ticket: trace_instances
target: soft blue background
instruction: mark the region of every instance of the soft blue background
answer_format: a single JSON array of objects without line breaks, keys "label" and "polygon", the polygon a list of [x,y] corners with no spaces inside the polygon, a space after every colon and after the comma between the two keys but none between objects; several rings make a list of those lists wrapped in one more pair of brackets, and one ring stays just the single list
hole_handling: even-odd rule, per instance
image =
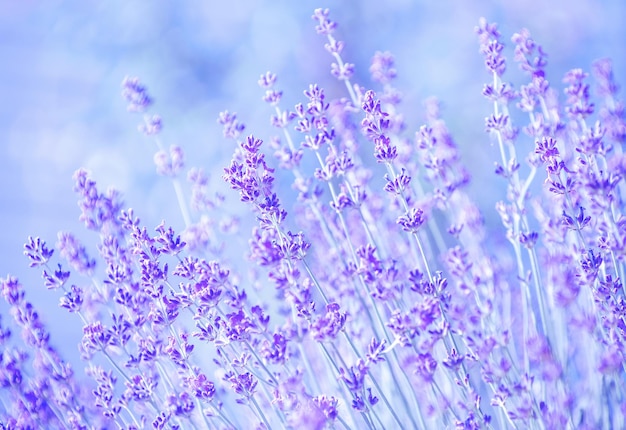
[{"label": "soft blue background", "polygon": [[[494,220],[492,203],[504,197],[498,180],[491,172],[496,154],[483,132],[483,118],[490,108],[479,92],[487,79],[473,30],[481,15],[498,22],[505,40],[525,26],[549,54],[548,79],[558,85],[565,70],[576,67],[588,68],[593,59],[612,56],[617,79],[626,85],[626,62],[624,54],[626,4],[623,0],[429,1],[390,0],[344,1],[275,0],[183,1],[148,0],[66,1],[0,0],[0,191],[1,201],[0,277],[10,273],[19,275],[27,286],[29,298],[42,308],[43,317],[51,323],[55,341],[64,338],[75,344],[80,334],[80,326],[55,307],[59,296],[42,288],[38,273],[29,270],[21,248],[28,235],[38,235],[54,245],[57,230],[76,230],[89,241],[95,236],[81,233],[71,176],[81,165],[89,169],[102,188],[113,186],[123,191],[127,201],[150,226],[164,218],[179,229],[182,225],[169,181],[155,175],[152,159],[154,144],[135,130],[141,116],[128,114],[120,93],[120,84],[125,75],[139,76],[156,101],[153,111],[160,113],[164,121],[163,143],[183,145],[192,163],[220,173],[232,150],[224,141],[215,117],[223,109],[236,110],[251,130],[268,137],[268,109],[260,100],[261,92],[256,83],[259,75],[269,69],[277,73],[288,102],[295,103],[308,83],[319,82],[332,95],[343,95],[343,89],[328,76],[330,58],[323,50],[324,39],[315,33],[310,15],[315,7],[331,7],[332,18],[339,22],[338,38],[346,41],[345,59],[357,64],[356,81],[367,86],[369,61],[375,50],[389,50],[396,56],[399,78],[396,85],[405,95],[404,111],[412,134],[422,122],[421,100],[432,95],[439,96],[445,107],[444,115],[474,176],[473,194],[480,199],[488,220]],[[512,64],[509,78],[519,85],[521,77]]]}]

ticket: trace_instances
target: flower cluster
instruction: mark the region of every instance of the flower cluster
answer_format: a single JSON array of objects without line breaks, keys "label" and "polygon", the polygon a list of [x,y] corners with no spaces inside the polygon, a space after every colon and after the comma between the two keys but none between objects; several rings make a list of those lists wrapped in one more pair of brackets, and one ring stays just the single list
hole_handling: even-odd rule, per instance
[{"label": "flower cluster", "polygon": [[[335,95],[316,82],[304,90],[299,103],[286,107],[276,74],[266,72],[258,81],[275,135],[245,134],[246,126],[232,111],[219,114],[225,140],[234,147],[232,160],[220,174],[247,210],[247,218],[236,221],[222,204],[228,197],[210,194],[211,181],[200,167],[187,168],[182,147],[173,144],[167,151],[160,141],[161,116],[147,113],[138,129],[157,146],[154,157],[157,173],[171,180],[185,228],[178,232],[163,221],[150,229],[114,190],[102,192],[84,169],[74,175],[82,222],[100,238],[92,250],[75,234],[60,231],[55,247],[38,237],[28,239],[23,251],[32,269],[40,271],[44,285],[83,330],[78,347],[87,378],[80,377],[61,351],[16,276],[0,279],[0,293],[11,311],[0,320],[0,428],[232,429],[245,428],[349,429],[428,428],[486,429],[623,428],[626,424],[626,206],[625,115],[610,59],[597,60],[588,74],[581,69],[570,70],[560,84],[549,81],[548,56],[526,28],[512,36],[513,60],[525,74],[524,84],[507,83],[507,47],[496,25],[482,18],[475,29],[488,76],[484,87],[486,140],[494,142],[495,179],[506,187],[506,196],[491,207],[479,209],[466,192],[471,166],[464,166],[435,98],[426,101],[424,123],[413,126],[404,123],[401,92],[393,86],[397,73],[391,52],[376,52],[369,68],[373,84],[370,89],[354,82],[356,66],[344,60],[344,42],[337,39],[338,26],[325,8],[314,10],[315,27],[332,59],[329,74],[341,83]],[[138,78],[125,78],[121,87],[131,113],[146,113],[155,103]],[[503,226],[486,226],[482,213],[495,210]],[[504,238],[507,247],[494,249],[485,232]],[[188,189],[180,179],[187,169]]]}]

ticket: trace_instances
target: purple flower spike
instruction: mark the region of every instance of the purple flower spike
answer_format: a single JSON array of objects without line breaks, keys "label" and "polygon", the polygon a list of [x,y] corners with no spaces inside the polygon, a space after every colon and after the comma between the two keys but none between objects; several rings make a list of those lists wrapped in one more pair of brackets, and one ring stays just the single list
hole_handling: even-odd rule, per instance
[{"label": "purple flower spike", "polygon": [[108,346],[111,339],[111,335],[107,329],[99,322],[100,321],[86,325],[83,329],[82,349],[90,358],[96,351],[104,351]]},{"label": "purple flower spike", "polygon": [[172,145],[169,150],[169,154],[164,150],[159,150],[154,156],[154,161],[157,169],[157,173],[161,175],[173,177],[177,176],[184,166],[184,153],[181,147],[176,145]]},{"label": "purple flower spike", "polygon": [[495,115],[497,114],[493,114],[485,119],[485,128],[487,132],[492,131],[498,131],[502,132],[505,131],[509,123],[509,116],[502,114]]},{"label": "purple flower spike", "polygon": [[475,29],[475,31],[478,36],[480,44],[480,52],[484,55],[486,68],[492,73],[498,76],[502,76],[506,69],[506,64],[505,59],[502,53],[504,46],[499,40],[500,34],[497,30],[497,25],[488,23],[485,18],[480,18],[479,25]]},{"label": "purple flower spike", "polygon": [[320,409],[327,419],[332,421],[336,419],[338,415],[338,409],[337,411],[338,404],[338,400],[334,397],[328,397],[324,395],[313,397],[313,401],[318,408]]},{"label": "purple flower spike", "polygon": [[495,40],[491,41],[491,42],[484,46],[483,51],[484,56],[485,54],[485,64],[488,70],[499,76],[503,75],[505,71],[506,67],[505,59],[502,54],[502,50],[504,49],[504,45]]},{"label": "purple flower spike", "polygon": [[491,39],[498,39],[500,36],[500,34],[495,23],[489,23],[483,16],[479,20],[479,25],[475,27],[475,33],[478,35],[480,43],[483,44],[487,43]]},{"label": "purple flower spike", "polygon": [[218,122],[223,126],[223,131],[224,137],[231,139],[237,139],[241,134],[246,126],[238,121],[236,113],[231,113],[227,111],[224,111],[219,114]]},{"label": "purple flower spike", "polygon": [[547,55],[541,46],[536,44],[534,40],[530,36],[530,32],[526,29],[522,29],[520,32],[513,35],[511,40],[515,43],[515,61],[519,62],[520,68],[529,73],[534,77],[543,77],[545,73],[544,70],[547,64]]},{"label": "purple flower spike", "polygon": [[397,218],[397,223],[402,226],[403,230],[412,233],[416,233],[425,221],[424,214],[422,210],[418,208],[411,208],[406,214],[401,216]]},{"label": "purple flower spike", "polygon": [[166,403],[168,408],[170,412],[177,416],[190,416],[195,407],[195,405],[192,399],[188,393],[184,392],[178,395],[174,394],[168,395]]},{"label": "purple flower spike", "polygon": [[149,375],[142,374],[138,374],[131,377],[130,381],[125,382],[127,388],[124,394],[124,397],[129,400],[140,401],[146,401],[151,397],[158,382]]},{"label": "purple flower spike", "polygon": [[10,306],[18,306],[23,302],[24,298],[24,292],[21,285],[18,280],[18,279],[12,276],[10,276],[5,279],[2,279],[0,285],[0,292],[4,298]]},{"label": "purple flower spike", "polygon": [[79,169],[74,174],[73,178],[75,182],[74,191],[82,197],[78,204],[82,212],[78,219],[84,223],[87,228],[94,230],[99,230],[107,226],[116,226],[118,221],[122,206],[121,196],[115,190],[110,190],[105,194],[99,193],[95,181],[89,178],[88,172],[83,169]]},{"label": "purple flower spike", "polygon": [[389,52],[383,52],[377,51],[374,56],[369,70],[373,80],[384,85],[388,84],[396,77],[397,73],[396,69],[394,67],[394,56]]},{"label": "purple flower spike", "polygon": [[284,335],[278,333],[274,333],[271,341],[266,340],[263,345],[261,351],[263,357],[270,362],[276,364],[283,364],[287,356],[287,340]]},{"label": "purple flower spike", "polygon": [[385,179],[387,182],[384,188],[385,191],[392,193],[397,195],[402,193],[409,184],[411,180],[411,176],[407,175],[406,171],[403,167],[401,172],[394,180],[390,180],[388,174],[385,175]]},{"label": "purple flower spike", "polygon": [[315,28],[318,34],[327,35],[331,35],[334,31],[337,25],[336,22],[332,21],[328,19],[329,13],[329,9],[323,9],[319,8],[315,9],[312,18],[318,22]]},{"label": "purple flower spike", "polygon": [[345,45],[344,42],[335,40],[333,39],[324,45],[326,50],[331,54],[335,54],[339,55],[342,52]]},{"label": "purple flower spike", "polygon": [[161,252],[171,255],[176,255],[180,253],[184,248],[186,244],[179,235],[175,236],[174,230],[170,227],[166,229],[163,221],[155,230],[160,234],[155,240],[162,245]]},{"label": "purple flower spike", "polygon": [[277,79],[277,77],[275,74],[268,71],[260,77],[258,83],[261,88],[268,89],[272,88],[275,83]]},{"label": "purple flower spike", "polygon": [[278,245],[282,258],[294,260],[301,260],[305,257],[306,253],[310,246],[310,244],[304,240],[304,236],[302,232],[294,234],[290,232],[287,232],[287,235],[282,242]]},{"label": "purple flower spike", "polygon": [[582,71],[582,69],[573,69],[566,73],[563,82],[570,85],[565,90],[565,94],[568,96],[566,110],[569,115],[574,118],[584,118],[590,115],[594,112],[594,104],[590,102],[589,85],[584,82],[588,75],[588,74]]},{"label": "purple flower spike", "polygon": [[53,255],[54,251],[47,248],[46,243],[38,237],[34,238],[29,236],[28,241],[24,246],[24,254],[29,258],[30,262],[29,266],[32,267],[43,265],[47,263],[52,255]]},{"label": "purple flower spike", "polygon": [[60,302],[60,307],[67,309],[70,312],[79,312],[83,303],[83,290],[75,285],[72,285],[68,291],[61,297]]},{"label": "purple flower spike", "polygon": [[426,382],[432,382],[434,374],[437,367],[437,362],[430,353],[420,354],[414,355],[410,361],[413,367],[414,365],[414,373],[420,377]]},{"label": "purple flower spike", "polygon": [[335,63],[331,63],[331,74],[335,77],[340,80],[349,80],[354,74],[354,64],[348,63],[339,64]]},{"label": "purple flower spike", "polygon": [[387,345],[387,341],[384,339],[380,342],[375,339],[377,338],[372,338],[372,339],[368,346],[367,360],[371,363],[377,363],[385,360],[384,355],[384,350]]},{"label": "purple flower spike", "polygon": [[324,342],[334,340],[343,328],[346,322],[346,313],[340,311],[340,306],[336,303],[332,303],[326,306],[326,314],[322,317],[318,318],[314,323],[312,323],[310,328],[314,339],[320,342]]},{"label": "purple flower spike", "polygon": [[594,62],[592,65],[592,71],[598,83],[598,94],[603,97],[616,95],[619,89],[619,85],[614,81],[613,67],[611,59],[607,58],[603,58]]},{"label": "purple flower spike", "polygon": [[122,83],[122,95],[129,104],[127,108],[129,112],[143,112],[152,104],[152,100],[148,94],[146,87],[142,85],[137,77],[126,77]]},{"label": "purple flower spike", "polygon": [[161,430],[166,428],[166,426],[170,420],[172,414],[164,412],[162,412],[153,420],[152,424],[152,428],[156,430]]},{"label": "purple flower spike", "polygon": [[107,371],[98,366],[91,366],[86,369],[87,374],[93,377],[97,383],[97,388],[93,392],[96,406],[103,409],[103,415],[109,418],[113,418],[120,412],[121,408],[114,400],[114,392],[117,379],[111,370]]},{"label": "purple flower spike", "polygon": [[542,161],[546,162],[559,156],[559,151],[557,147],[557,142],[554,138],[546,137],[536,143],[537,146],[534,152],[539,155]]},{"label": "purple flower spike", "polygon": [[87,276],[91,276],[96,265],[96,260],[89,257],[85,247],[79,243],[77,239],[70,233],[64,232],[59,232],[58,237],[57,248],[59,249],[60,253],[76,271]]},{"label": "purple flower spike", "polygon": [[242,396],[242,400],[247,400],[251,398],[255,393],[258,382],[256,378],[250,373],[246,372],[239,375],[234,375],[229,378],[232,387],[236,393]]},{"label": "purple flower spike", "polygon": [[211,401],[215,394],[216,390],[213,382],[209,381],[206,375],[202,374],[202,373],[195,376],[190,377],[185,380],[186,385],[188,386],[192,393],[196,398],[202,399],[207,401]]},{"label": "purple flower spike", "polygon": [[263,98],[264,101],[272,106],[278,106],[279,103],[282,97],[282,91],[276,91],[272,89],[268,89],[265,94]]},{"label": "purple flower spike", "polygon": [[[381,133],[379,136],[374,139],[375,147],[375,155],[377,162],[382,163],[392,163],[397,157],[397,149],[395,145],[391,144],[391,139]],[[370,133],[374,130],[378,130],[378,128],[372,127],[373,123],[368,130]],[[376,133],[379,131],[374,131]]]},{"label": "purple flower spike", "polygon": [[353,393],[357,393],[361,391],[364,387],[365,379],[369,370],[368,365],[360,358],[355,365],[350,367],[347,371],[344,368],[340,369],[340,373],[339,377],[345,382],[347,388]]},{"label": "purple flower spike", "polygon": [[150,117],[148,116],[144,117],[144,123],[138,127],[141,132],[148,136],[159,134],[162,128],[162,121],[161,117],[157,115],[154,115]]}]

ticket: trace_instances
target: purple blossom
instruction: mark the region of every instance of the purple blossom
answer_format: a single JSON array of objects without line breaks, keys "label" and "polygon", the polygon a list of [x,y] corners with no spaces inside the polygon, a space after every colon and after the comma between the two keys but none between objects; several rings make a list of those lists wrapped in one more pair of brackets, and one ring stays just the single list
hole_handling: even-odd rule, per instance
[{"label": "purple blossom", "polygon": [[176,416],[189,416],[195,408],[195,405],[188,393],[184,392],[178,395],[174,394],[168,395],[167,400],[167,406],[170,412],[171,413]]},{"label": "purple blossom", "polygon": [[216,392],[215,388],[214,383],[209,380],[206,375],[202,373],[188,378],[184,381],[189,387],[193,395],[197,398],[202,399],[208,401],[212,400]]},{"label": "purple blossom", "polygon": [[283,237],[282,242],[276,245],[280,251],[281,258],[299,260],[303,259],[306,253],[310,246],[310,244],[304,240],[304,236],[302,232],[294,234],[288,231],[286,237]]},{"label": "purple blossom", "polygon": [[320,117],[329,109],[330,105],[325,98],[324,90],[316,84],[311,84],[308,89],[303,92],[305,96],[309,99],[309,101],[306,106],[306,113],[315,117]]},{"label": "purple blossom", "polygon": [[112,371],[107,371],[98,366],[91,366],[86,369],[87,373],[94,378],[97,383],[97,387],[93,392],[96,399],[96,407],[105,408],[105,415],[111,417],[115,416],[120,411],[121,407],[119,406],[113,406],[115,383],[116,385],[117,379],[112,373]]},{"label": "purple blossom", "polygon": [[165,412],[162,412],[158,414],[158,416],[153,420],[152,424],[152,428],[156,430],[160,430],[166,428],[166,426],[170,420],[171,416],[170,414]]},{"label": "purple blossom", "polygon": [[353,64],[347,63],[342,64],[332,63],[331,66],[331,74],[340,80],[347,80],[351,79],[354,74],[355,67]]},{"label": "purple blossom", "polygon": [[337,418],[338,414],[337,408],[338,406],[338,400],[333,397],[328,397],[324,395],[313,397],[313,401],[315,404],[322,412],[328,420],[333,421]]},{"label": "purple blossom", "polygon": [[425,221],[424,213],[421,209],[417,208],[411,208],[406,214],[399,217],[396,222],[401,226],[404,231],[411,233],[416,233]]},{"label": "purple blossom", "polygon": [[275,83],[277,79],[277,77],[275,74],[268,71],[264,74],[260,76],[258,83],[262,88],[267,89],[272,88]]},{"label": "purple blossom", "polygon": [[319,318],[314,322],[311,325],[310,329],[314,339],[320,342],[330,341],[334,340],[345,325],[347,317],[345,312],[341,312],[340,307],[337,303],[332,303],[326,306],[326,311],[325,315]]},{"label": "purple blossom", "polygon": [[251,135],[242,144],[242,148],[245,152],[245,163],[243,164],[236,160],[232,161],[230,166],[224,169],[224,180],[229,183],[232,189],[239,191],[242,201],[247,202],[255,202],[257,198],[267,196],[271,194],[271,190],[274,179],[273,174],[274,170],[266,164],[263,154],[259,153],[258,150],[262,142]]},{"label": "purple blossom", "polygon": [[250,338],[251,332],[256,326],[250,318],[241,310],[226,315],[227,321],[227,335],[230,341],[242,340],[246,340]]},{"label": "purple blossom", "polygon": [[60,307],[66,308],[70,312],[79,312],[82,306],[83,302],[83,292],[81,288],[76,286],[77,285],[72,285],[69,290],[62,296],[59,303]]},{"label": "purple blossom", "polygon": [[236,393],[241,396],[242,401],[250,399],[255,393],[258,382],[254,376],[251,373],[247,372],[237,375],[233,375],[228,378],[231,383],[231,386]]},{"label": "purple blossom", "polygon": [[340,369],[340,376],[341,380],[345,383],[347,388],[353,393],[357,393],[361,391],[364,387],[365,378],[369,370],[369,368],[366,363],[362,360],[358,360],[355,365],[351,366],[347,369]]},{"label": "purple blossom", "polygon": [[332,40],[325,44],[324,46],[327,51],[331,54],[335,54],[339,55],[342,52],[345,45],[344,42],[333,39]]},{"label": "purple blossom", "polygon": [[106,194],[98,191],[95,181],[89,178],[88,172],[84,169],[80,169],[75,172],[73,178],[75,182],[74,190],[81,198],[77,205],[81,208],[81,214],[79,220],[83,222],[88,229],[97,230],[113,228],[117,226],[118,220],[123,203],[121,200],[121,195],[113,189],[109,189]]},{"label": "purple blossom", "polygon": [[79,243],[75,237],[71,233],[65,232],[59,232],[57,246],[62,257],[64,257],[73,268],[80,273],[89,276],[92,274],[96,264],[96,260],[89,257],[85,247]]},{"label": "purple blossom", "polygon": [[486,126],[485,127],[486,131],[492,131],[501,132],[505,131],[509,124],[509,119],[507,115],[501,114],[494,114],[486,118],[485,122]]},{"label": "purple blossom", "polygon": [[263,99],[265,102],[273,106],[277,106],[279,103],[282,97],[282,93],[281,91],[277,91],[270,89],[268,89]]},{"label": "purple blossom", "polygon": [[505,46],[496,40],[492,40],[486,44],[481,47],[482,52],[485,57],[485,65],[489,71],[497,75],[502,75],[506,68],[504,57],[502,55],[502,51]]},{"label": "purple blossom", "polygon": [[270,362],[276,364],[280,364],[284,363],[287,357],[287,340],[283,334],[279,333],[273,333],[271,340],[266,340],[261,348],[261,353],[264,358]]},{"label": "purple blossom", "polygon": [[581,206],[579,209],[578,213],[575,217],[569,215],[563,210],[563,221],[564,225],[573,230],[580,230],[587,226],[591,220],[591,216],[585,216],[584,211],[585,209]]},{"label": "purple blossom", "polygon": [[156,135],[160,133],[162,128],[162,121],[161,117],[157,115],[150,116],[144,116],[144,124],[139,126],[139,130],[143,133],[148,136]]},{"label": "purple blossom", "polygon": [[218,121],[223,127],[223,131],[224,137],[232,139],[237,139],[242,132],[245,128],[245,125],[239,122],[235,113],[231,113],[226,111],[220,113]]},{"label": "purple blossom", "polygon": [[457,350],[453,348],[452,348],[447,357],[442,363],[445,367],[446,367],[453,370],[458,371],[464,359],[464,357],[458,354]]},{"label": "purple blossom", "polygon": [[146,87],[142,85],[137,77],[126,77],[122,83],[122,95],[129,104],[127,108],[129,112],[143,112],[152,104],[152,100],[148,94]]},{"label": "purple blossom", "polygon": [[138,374],[131,377],[131,379],[125,383],[126,387],[127,387],[124,393],[124,397],[129,400],[142,402],[150,399],[157,385],[157,381],[153,379],[150,375]]},{"label": "purple blossom", "polygon": [[94,353],[100,351],[104,351],[109,345],[111,341],[111,334],[99,321],[94,323],[88,324],[83,328],[83,336],[81,344],[83,351],[89,356],[93,356]]},{"label": "purple blossom", "polygon": [[529,73],[534,77],[544,77],[544,69],[547,65],[546,54],[541,46],[536,44],[534,40],[530,37],[530,33],[527,29],[523,29],[518,33],[514,34],[511,39],[515,45],[514,59],[519,63],[521,69]]},{"label": "purple blossom", "polygon": [[383,356],[385,351],[384,351],[387,344],[386,340],[378,341],[373,337],[368,347],[367,360],[372,363],[376,363],[386,360]]},{"label": "purple blossom", "polygon": [[389,52],[381,52],[379,51],[375,53],[369,70],[373,80],[382,84],[388,84],[396,77],[397,73],[396,69],[394,67],[394,56]]},{"label": "purple blossom", "polygon": [[28,242],[24,246],[24,253],[31,261],[29,265],[31,267],[45,265],[49,260],[55,251],[48,249],[45,242],[44,242],[38,237],[35,238],[29,237]]},{"label": "purple blossom", "polygon": [[556,145],[557,141],[552,138],[546,137],[536,143],[537,145],[535,153],[539,155],[542,161],[546,162],[558,157],[559,157],[559,151]]},{"label": "purple blossom", "polygon": [[[485,97],[491,101],[507,104],[517,96],[516,92],[514,90],[510,85],[505,83],[502,83],[496,87],[492,84],[485,84],[482,93]],[[525,107],[532,104],[533,108],[535,103],[534,99],[529,101],[525,101],[525,103],[519,107]],[[524,92],[533,92],[533,89],[528,88]],[[524,100],[524,96],[529,94],[522,94],[522,99]]]},{"label": "purple blossom", "polygon": [[385,175],[385,179],[387,182],[384,189],[388,192],[395,194],[401,194],[409,184],[412,178],[407,174],[405,169],[402,169],[401,173],[392,180],[390,180],[388,175]]},{"label": "purple blossom", "polygon": [[2,294],[4,299],[10,306],[19,305],[23,302],[24,298],[24,292],[21,285],[18,280],[18,279],[12,276],[2,279],[0,286],[2,287],[0,291]]},{"label": "purple blossom", "polygon": [[588,74],[582,71],[582,69],[573,69],[568,71],[563,79],[563,82],[569,85],[565,90],[565,94],[568,96],[566,110],[569,115],[575,118],[584,118],[593,113],[594,111],[594,104],[590,102],[589,85],[583,81],[587,78]]},{"label": "purple blossom", "polygon": [[156,166],[157,173],[164,176],[174,177],[178,175],[184,166],[184,154],[181,147],[175,145],[171,145],[169,151],[169,153],[164,150],[160,150],[154,154],[154,162]]},{"label": "purple blossom", "polygon": [[166,228],[163,221],[155,230],[161,235],[155,240],[162,245],[161,252],[171,255],[177,255],[184,248],[186,244],[181,240],[180,236],[174,237],[175,233],[171,227]]},{"label": "purple blossom", "polygon": [[500,37],[500,33],[497,29],[497,24],[493,23],[489,23],[483,16],[479,20],[479,25],[475,27],[474,31],[478,36],[480,42],[484,44],[490,39],[496,39]]},{"label": "purple blossom", "polygon": [[190,355],[194,351],[194,346],[188,342],[188,335],[184,333],[180,335],[180,340],[175,339],[174,337],[170,336],[168,340],[168,345],[164,347],[163,352],[169,356],[171,360],[179,366],[186,369],[188,365],[187,361]]},{"label": "purple blossom", "polygon": [[329,35],[333,33],[337,25],[335,22],[328,19],[329,13],[329,9],[324,9],[318,8],[317,10],[316,8],[312,17],[318,23],[315,28],[318,34]]},{"label": "purple blossom", "polygon": [[45,268],[42,272],[42,276],[45,281],[45,286],[49,289],[56,289],[64,286],[66,282],[70,276],[70,272],[62,270],[62,266],[58,263],[57,269],[50,273]]},{"label": "purple blossom", "polygon": [[500,34],[497,29],[497,25],[493,23],[488,23],[485,18],[480,18],[479,25],[474,29],[479,38],[480,44],[480,52],[485,56],[485,65],[489,71],[496,75],[501,76],[504,72],[506,68],[505,60],[502,52],[504,48],[503,44],[499,42]]}]

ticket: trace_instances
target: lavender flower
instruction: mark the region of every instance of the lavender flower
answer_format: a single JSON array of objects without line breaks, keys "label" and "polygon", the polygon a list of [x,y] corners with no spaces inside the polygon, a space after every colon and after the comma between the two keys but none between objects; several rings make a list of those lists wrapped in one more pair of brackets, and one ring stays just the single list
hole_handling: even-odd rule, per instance
[{"label": "lavender flower", "polygon": [[142,85],[137,77],[125,77],[122,83],[122,94],[129,104],[127,109],[131,112],[142,112],[151,105],[153,101],[148,94],[146,87]]}]

